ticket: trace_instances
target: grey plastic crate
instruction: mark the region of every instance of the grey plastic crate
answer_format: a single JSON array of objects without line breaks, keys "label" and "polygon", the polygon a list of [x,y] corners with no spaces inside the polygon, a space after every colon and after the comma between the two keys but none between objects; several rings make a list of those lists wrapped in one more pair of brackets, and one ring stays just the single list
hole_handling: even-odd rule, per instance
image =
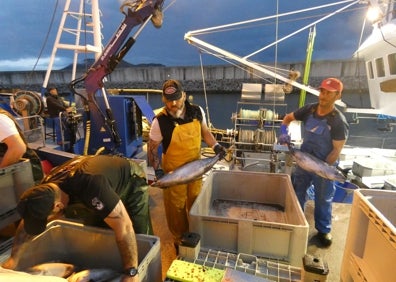
[{"label": "grey plastic crate", "polygon": [[[49,223],[46,230],[29,242],[25,250],[16,267],[16,270],[22,271],[32,266],[46,262],[57,261],[70,263],[87,269],[94,268],[107,268],[122,272],[123,268],[122,262],[114,236],[114,232],[110,229],[98,228],[67,221],[56,220]],[[138,234],[136,235],[138,247],[139,264],[138,268],[140,281],[151,282],[162,281],[160,249],[160,239],[155,236]]]},{"label": "grey plastic crate", "polygon": [[[190,215],[191,220],[190,231],[201,235],[201,247],[223,250],[231,252],[250,254],[271,259],[276,259],[295,266],[302,266],[302,257],[306,254],[309,227],[302,210],[295,195],[289,175],[253,172],[229,171],[213,171],[207,178],[200,194],[197,198],[191,210]],[[246,205],[246,218],[236,217],[230,214],[239,208],[243,210]],[[217,204],[215,211],[215,203],[228,204],[231,208],[223,213]],[[277,206],[282,209],[276,210]],[[256,212],[255,207],[259,207]],[[252,208],[248,207],[251,203]],[[264,209],[268,206],[269,210]]]},{"label": "grey plastic crate", "polygon": [[16,208],[17,202],[22,193],[27,189],[34,185],[34,181],[31,167],[30,160],[26,159],[22,159],[21,161],[16,164],[8,166],[4,168],[0,169],[0,229],[14,222],[20,218],[19,214],[17,213]]}]

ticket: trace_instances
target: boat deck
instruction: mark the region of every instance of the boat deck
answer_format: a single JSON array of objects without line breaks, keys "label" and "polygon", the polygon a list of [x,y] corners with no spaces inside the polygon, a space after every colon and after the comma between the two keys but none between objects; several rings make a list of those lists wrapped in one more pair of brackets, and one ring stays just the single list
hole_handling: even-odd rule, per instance
[{"label": "boat deck", "polygon": [[[305,210],[305,214],[310,227],[309,232],[309,239],[307,251],[307,254],[320,258],[328,264],[329,272],[327,276],[327,281],[340,281],[340,273],[343,254],[349,221],[349,217],[351,208],[351,204],[337,203],[333,203],[333,229],[332,233],[333,237],[333,244],[328,248],[319,248],[316,244],[315,237],[316,231],[314,227],[313,212],[314,206],[312,201],[308,201]],[[166,273],[173,261],[173,260],[177,258],[171,235],[167,227],[163,206],[162,197],[162,191],[157,188],[150,188],[149,192],[150,196],[151,214],[154,232],[156,236],[160,237],[161,249],[162,271],[162,276],[165,281]]]},{"label": "boat deck", "polygon": [[[310,227],[309,232],[307,254],[322,258],[324,262],[328,263],[329,270],[327,281],[340,281],[340,273],[343,254],[349,221],[349,217],[351,208],[351,204],[337,203],[333,203],[333,243],[331,247],[325,249],[317,247],[315,239],[316,230],[314,229],[313,210],[314,206],[312,201],[308,201],[305,211],[305,215]],[[150,206],[154,235],[160,238],[162,273],[163,280],[165,280],[167,271],[172,263],[177,257],[171,234],[167,227],[163,201],[163,192],[160,188],[149,187],[150,202]],[[264,211],[269,211],[274,216],[278,216],[281,212],[278,207],[259,206],[255,207],[259,210],[259,214],[251,216],[263,216]],[[13,236],[15,226],[12,225],[0,230],[0,242],[5,240]],[[237,212],[239,214],[248,208],[245,204],[236,205],[237,211],[228,209],[229,202],[218,202],[217,205],[225,205],[227,209],[221,208],[222,211],[226,210],[229,214]],[[216,169],[227,169],[220,165]]]},{"label": "boat deck", "polygon": [[[333,203],[333,245],[326,249],[317,247],[315,239],[316,230],[314,229],[313,210],[313,201],[308,201],[305,211],[306,218],[310,226],[309,233],[309,239],[307,253],[315,257],[318,257],[328,264],[329,272],[327,276],[327,281],[339,281],[343,253],[349,221],[349,217],[351,208],[351,204],[337,203]],[[150,200],[151,215],[154,232],[154,234],[160,238],[161,257],[162,269],[162,277],[165,281],[167,271],[172,263],[177,257],[171,234],[167,227],[163,203],[162,190],[160,189],[151,187],[149,190]],[[1,241],[5,240],[13,235],[14,227],[12,225],[0,230]]]}]

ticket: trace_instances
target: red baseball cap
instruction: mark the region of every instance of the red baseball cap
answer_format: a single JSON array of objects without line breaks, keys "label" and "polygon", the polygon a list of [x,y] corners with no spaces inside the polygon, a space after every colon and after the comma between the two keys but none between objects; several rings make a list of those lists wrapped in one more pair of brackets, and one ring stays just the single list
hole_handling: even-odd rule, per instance
[{"label": "red baseball cap", "polygon": [[325,89],[329,91],[337,91],[340,93],[342,92],[343,88],[343,83],[339,80],[335,78],[328,78],[324,80],[323,80],[319,88],[320,89]]}]

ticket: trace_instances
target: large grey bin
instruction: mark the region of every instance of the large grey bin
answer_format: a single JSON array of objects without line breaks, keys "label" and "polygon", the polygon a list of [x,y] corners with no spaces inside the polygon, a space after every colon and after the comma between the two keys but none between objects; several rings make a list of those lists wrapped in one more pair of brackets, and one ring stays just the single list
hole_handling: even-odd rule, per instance
[{"label": "large grey bin", "polygon": [[[206,248],[223,250],[231,252],[250,254],[262,257],[283,261],[295,266],[302,266],[302,257],[306,254],[309,227],[293,189],[289,175],[241,171],[213,171],[206,179],[201,192],[194,203],[190,212],[191,223],[190,231],[201,235],[201,246]],[[238,203],[252,203],[253,209],[247,209],[247,213],[236,217],[226,213],[220,213],[214,207],[214,203],[220,200],[231,205],[228,211],[238,210]],[[262,217],[248,216],[250,211],[255,211],[253,207],[262,205],[281,207],[279,211],[272,212],[264,210],[257,210]]]},{"label": "large grey bin", "polygon": [[[107,268],[122,272],[123,268],[122,262],[115,239],[113,230],[88,226],[77,223],[66,221],[57,220],[49,223],[46,230],[41,234],[34,238],[27,246],[15,269],[21,271],[32,266],[43,263],[56,261],[69,263],[89,269],[96,268]],[[140,281],[151,282],[162,281],[162,276],[160,250],[160,240],[157,236],[137,234],[138,253],[138,257],[139,264],[138,268]]]},{"label": "large grey bin", "polygon": [[17,201],[23,192],[27,189],[34,185],[34,182],[30,160],[26,159],[21,159],[21,161],[13,165],[8,166],[4,168],[0,169],[0,229],[20,219],[20,217],[16,210]]}]

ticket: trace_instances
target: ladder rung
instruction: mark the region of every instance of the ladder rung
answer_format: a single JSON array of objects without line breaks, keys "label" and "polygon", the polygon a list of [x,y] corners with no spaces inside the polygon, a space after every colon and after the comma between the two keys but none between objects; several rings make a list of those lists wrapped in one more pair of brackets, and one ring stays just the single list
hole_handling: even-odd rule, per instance
[{"label": "ladder rung", "polygon": [[81,52],[100,52],[102,51],[101,48],[98,48],[92,45],[88,44],[84,46],[80,45],[64,44],[60,44],[62,43],[58,44],[57,43],[57,48],[59,48],[71,50],[75,50]]}]

